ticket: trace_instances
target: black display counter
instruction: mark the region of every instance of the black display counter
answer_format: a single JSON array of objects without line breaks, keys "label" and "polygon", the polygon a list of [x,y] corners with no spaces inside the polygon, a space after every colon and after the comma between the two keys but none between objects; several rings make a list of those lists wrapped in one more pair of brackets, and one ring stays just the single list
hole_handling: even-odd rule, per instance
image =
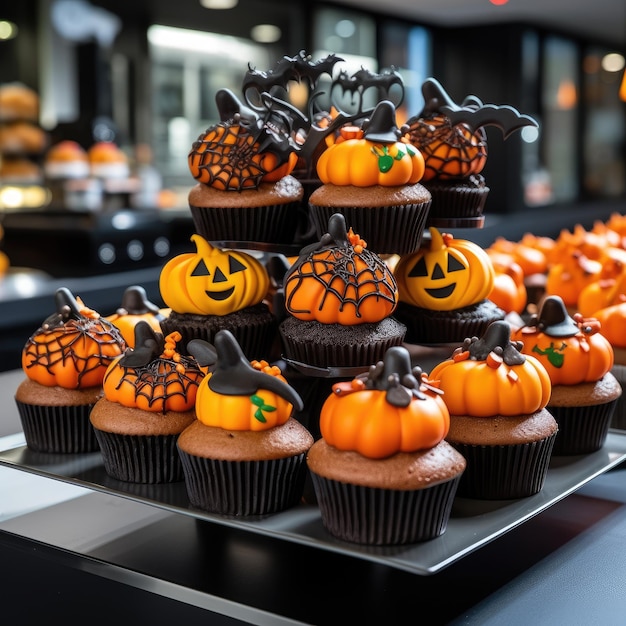
[{"label": "black display counter", "polygon": [[[0,578],[3,618],[22,623],[53,622],[103,624],[115,619],[122,623],[257,624],[397,624],[410,622],[436,624],[622,624],[626,613],[626,467],[621,462],[562,499],[432,575],[421,575],[348,554],[325,550],[175,512],[5,465],[0,465]],[[19,371],[0,373],[0,391],[6,400],[0,412],[0,452],[24,445],[12,394],[23,374]]]}]

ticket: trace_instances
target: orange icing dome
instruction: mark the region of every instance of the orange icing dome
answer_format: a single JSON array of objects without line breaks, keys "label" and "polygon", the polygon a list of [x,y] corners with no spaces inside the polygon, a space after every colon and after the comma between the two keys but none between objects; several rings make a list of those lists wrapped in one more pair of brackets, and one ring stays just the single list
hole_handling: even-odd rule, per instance
[{"label": "orange icing dome", "polygon": [[41,326],[28,340],[22,352],[22,366],[27,378],[46,386],[57,386],[69,389],[94,387],[101,385],[106,370],[113,360],[122,354],[127,346],[120,332],[112,323],[84,305],[80,299],[75,299],[68,289],[62,288],[56,291],[55,297],[57,312],[46,319]]},{"label": "orange icing dome", "polygon": [[432,448],[444,439],[449,430],[449,412],[439,390],[428,380],[419,367],[411,368],[409,352],[404,347],[398,346],[389,349],[385,354],[384,360],[371,367],[368,373],[358,376],[353,381],[333,384],[333,392],[324,403],[320,415],[320,432],[326,443],[340,450],[357,452],[363,456],[375,459],[382,459],[400,452],[409,453]]},{"label": "orange icing dome", "polygon": [[[322,183],[329,183],[341,186],[350,185],[361,187],[368,187],[376,185],[395,186],[418,183],[424,174],[424,159],[419,150],[400,137],[401,133],[396,127],[394,105],[388,101],[382,101],[376,107],[369,122],[365,124],[363,131],[350,127],[340,129],[341,139],[327,148],[320,156],[317,163],[317,173]],[[356,131],[357,137],[353,137]]]},{"label": "orange icing dome", "polygon": [[531,318],[528,324],[514,331],[510,337],[523,342],[523,353],[536,356],[548,372],[553,385],[574,385],[586,382],[597,382],[613,367],[614,355],[610,341],[599,332],[601,325],[596,318],[584,318],[579,312],[571,318],[568,314],[563,301],[559,296],[550,296],[545,298],[538,313]]},{"label": "orange icing dome", "polygon": [[626,348],[626,300],[619,303],[608,306],[595,312],[594,316],[601,324],[602,333],[613,347]]},{"label": "orange icing dome", "polygon": [[465,339],[463,345],[455,350],[451,358],[436,365],[428,376],[444,393],[444,399],[451,415],[465,415],[479,417],[514,416],[531,414],[545,408],[550,398],[552,385],[547,370],[538,359],[530,355],[521,353],[521,342],[510,340],[512,330],[506,321],[492,322],[482,338]]},{"label": "orange icing dome", "polygon": [[329,218],[328,231],[318,243],[307,247],[288,271],[284,279],[285,307],[290,315],[304,321],[317,321],[324,324],[338,323],[347,326],[380,321],[390,315],[397,306],[397,286],[391,270],[380,257],[366,248],[367,244],[350,230],[346,231],[345,217],[337,212]]},{"label": "orange icing dome", "polygon": [[493,264],[488,254],[479,246],[468,240],[458,239],[447,233],[442,234],[435,227],[430,227],[430,242],[416,252],[401,257],[395,267],[394,273],[398,286],[400,300],[415,306],[431,310],[448,311],[478,303],[487,297],[493,289],[495,274]]},{"label": "orange icing dome", "polygon": [[557,295],[562,298],[566,306],[576,307],[579,295],[585,286],[597,280],[601,274],[604,267],[599,260],[590,259],[578,250],[573,249],[561,257],[560,261],[549,268],[547,275],[545,290],[548,295]]},{"label": "orange icing dome", "polygon": [[269,95],[264,101],[266,108],[254,110],[242,104],[229,89],[220,89],[216,95],[216,102],[222,121],[208,129],[194,143],[188,157],[188,164],[192,176],[200,182],[218,190],[235,191],[258,188],[261,182],[273,182],[289,174],[295,167],[298,157],[295,151],[299,146],[290,137],[291,126],[287,115],[278,115],[273,112],[281,105]]},{"label": "orange icing dome", "polygon": [[260,303],[268,292],[270,281],[266,268],[250,254],[234,250],[223,250],[214,246],[198,234],[193,234],[191,240],[195,243],[197,251],[176,256],[168,261],[161,271],[159,284],[162,297],[167,306],[177,313],[186,313],[204,315],[226,315]]},{"label": "orange icing dome", "polygon": [[184,412],[194,409],[198,386],[204,377],[204,373],[193,357],[180,355],[176,350],[176,344],[181,338],[180,333],[174,332],[165,337],[151,328],[147,322],[141,320],[135,327],[134,349],[130,349],[109,366],[104,376],[103,387],[107,400],[147,411],[165,413],[169,411]]},{"label": "orange icing dome", "polygon": [[140,286],[131,286],[126,289],[122,297],[121,305],[114,314],[107,317],[120,331],[129,347],[134,347],[134,336],[136,324],[140,321],[144,321],[148,323],[155,332],[161,332],[160,322],[165,318],[164,313],[160,310],[158,306],[148,300],[146,292],[144,288]]},{"label": "orange icing dome", "polygon": [[188,344],[189,351],[196,356],[203,365],[215,362],[216,366],[203,380],[198,391],[196,401],[196,414],[199,421],[208,426],[237,431],[263,431],[286,423],[291,417],[294,405],[301,411],[303,407],[301,398],[288,383],[277,366],[271,366],[265,361],[248,361],[236,340],[230,331],[222,330],[215,335],[215,347],[202,340],[194,340]]}]

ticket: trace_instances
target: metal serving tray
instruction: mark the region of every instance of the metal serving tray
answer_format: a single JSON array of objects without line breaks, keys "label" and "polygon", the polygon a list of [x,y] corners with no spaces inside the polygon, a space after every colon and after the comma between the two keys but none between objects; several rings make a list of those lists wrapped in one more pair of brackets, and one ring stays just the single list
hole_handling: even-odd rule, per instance
[{"label": "metal serving tray", "polygon": [[318,506],[303,504],[275,515],[245,519],[220,516],[199,510],[189,504],[184,482],[158,485],[133,484],[115,480],[106,474],[99,452],[76,455],[45,454],[32,452],[22,445],[0,452],[0,464],[108,494],[126,498],[174,512],[256,533],[372,561],[420,575],[434,574],[533,517],[572,493],[594,478],[626,460],[626,432],[611,430],[602,449],[592,454],[553,458],[543,489],[536,495],[518,500],[486,501],[456,498],[447,530],[440,537],[426,542],[404,546],[372,547],[348,543],[333,538],[323,527]]}]

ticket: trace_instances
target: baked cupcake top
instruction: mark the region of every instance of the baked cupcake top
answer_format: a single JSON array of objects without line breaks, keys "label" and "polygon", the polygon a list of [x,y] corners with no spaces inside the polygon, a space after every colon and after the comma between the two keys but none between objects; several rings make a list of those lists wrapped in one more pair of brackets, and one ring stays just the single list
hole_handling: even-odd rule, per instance
[{"label": "baked cupcake top", "polygon": [[532,316],[526,325],[513,331],[511,337],[523,343],[523,353],[533,355],[540,361],[547,371],[553,385],[574,385],[582,383],[598,381],[611,370],[614,362],[614,353],[610,342],[601,332],[601,325],[597,318],[585,318],[579,313],[570,316],[561,297],[552,295],[544,298],[538,312]]},{"label": "baked cupcake top", "polygon": [[530,415],[546,407],[551,395],[551,382],[547,370],[536,357],[521,352],[522,341],[511,341],[511,328],[508,322],[500,320],[490,323],[482,338],[473,337],[465,339],[462,345],[453,352],[452,357],[436,365],[428,376],[444,393],[444,399],[451,415],[487,417]]},{"label": "baked cupcake top", "polygon": [[22,352],[22,368],[28,378],[45,386],[57,386],[69,389],[87,388],[101,385],[107,367],[126,350],[127,345],[120,332],[112,323],[93,310],[87,307],[66,288],[59,288],[55,294],[56,312],[45,319],[41,326],[27,341]]},{"label": "baked cupcake top", "polygon": [[421,112],[407,121],[407,136],[410,142],[422,152],[425,162],[425,170],[422,182],[437,180],[471,180],[481,173],[487,161],[487,138],[484,127],[488,125],[498,126],[506,139],[513,132],[526,126],[538,127],[537,122],[528,115],[520,114],[513,106],[485,104],[476,96],[470,95],[465,98],[460,105],[454,102],[437,80],[429,78],[421,85],[425,103]]},{"label": "baked cupcake top", "polygon": [[400,257],[394,269],[394,275],[397,281],[400,300],[414,306],[437,311],[450,311],[475,304],[487,298],[493,289],[495,277],[495,271],[489,255],[478,245],[468,240],[455,238],[450,234],[441,232],[434,227],[429,227],[430,239],[425,239],[421,248],[415,252]]},{"label": "baked cupcake top", "polygon": [[298,410],[303,410],[303,401],[295,389],[288,384],[279,367],[269,365],[267,361],[248,361],[232,333],[227,330],[220,330],[215,336],[214,345],[199,339],[189,342],[188,349],[202,365],[207,365],[210,369],[199,388],[196,400],[196,416],[203,425],[237,431],[264,431],[284,424],[290,419],[294,407]]},{"label": "baked cupcake top", "polygon": [[142,286],[136,285],[127,287],[123,294],[121,304],[114,314],[107,316],[107,319],[113,323],[120,331],[129,347],[134,347],[135,335],[135,326],[140,321],[145,321],[157,332],[161,332],[160,321],[164,319],[165,315],[158,306],[150,301],[147,296],[146,290]]},{"label": "baked cupcake top", "polygon": [[410,356],[405,347],[397,346],[391,348],[385,353],[384,360],[371,367],[367,373],[359,375],[350,382],[340,382],[333,385],[331,394],[324,403],[320,413],[320,431],[325,442],[339,450],[356,452],[366,457],[374,459],[386,458],[398,453],[409,453],[433,448],[445,438],[449,428],[449,413],[440,389],[428,379],[420,367],[411,367]]},{"label": "baked cupcake top", "polygon": [[176,350],[176,344],[182,339],[179,332],[171,333],[165,337],[156,331],[145,321],[139,321],[134,328],[134,348],[130,348],[110,365],[105,374],[103,382],[104,395],[107,400],[125,406],[152,412],[166,413],[170,411],[182,412],[194,410],[198,386],[206,374],[193,357],[181,355]]},{"label": "baked cupcake top", "polygon": [[159,281],[160,292],[164,302],[176,313],[223,316],[260,303],[266,295],[270,284],[268,272],[256,258],[242,251],[222,249],[215,246],[198,234],[193,234],[190,239],[196,244],[196,252],[181,254],[169,260],[161,271]]},{"label": "baked cupcake top", "polygon": [[424,172],[424,159],[419,150],[402,137],[402,132],[396,125],[395,108],[391,101],[383,100],[377,104],[370,118],[360,127],[350,125],[340,128],[338,139],[321,154],[317,162],[317,173],[322,183],[329,183],[334,185],[362,187],[411,185],[420,182]]},{"label": "baked cupcake top", "polygon": [[324,324],[336,323],[347,326],[380,321],[390,315],[396,308],[398,296],[396,281],[387,264],[375,253],[367,249],[367,243],[351,230],[347,231],[344,215],[336,213],[329,218],[328,231],[318,242],[305,247],[284,277],[285,308],[288,314],[303,321],[317,321]]}]

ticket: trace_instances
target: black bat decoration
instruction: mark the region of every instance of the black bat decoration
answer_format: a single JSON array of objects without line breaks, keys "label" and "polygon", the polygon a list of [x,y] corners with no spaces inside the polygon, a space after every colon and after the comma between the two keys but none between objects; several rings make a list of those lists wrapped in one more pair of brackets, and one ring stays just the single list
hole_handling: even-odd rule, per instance
[{"label": "black bat decoration", "polygon": [[425,104],[420,117],[428,118],[438,113],[446,116],[450,121],[452,125],[464,124],[474,131],[481,127],[491,125],[500,128],[505,139],[515,131],[526,126],[538,127],[537,121],[529,115],[522,114],[512,106],[506,105],[483,104],[481,100],[475,96],[467,96],[461,105],[455,103],[437,80],[430,78],[423,83],[422,88]]}]

